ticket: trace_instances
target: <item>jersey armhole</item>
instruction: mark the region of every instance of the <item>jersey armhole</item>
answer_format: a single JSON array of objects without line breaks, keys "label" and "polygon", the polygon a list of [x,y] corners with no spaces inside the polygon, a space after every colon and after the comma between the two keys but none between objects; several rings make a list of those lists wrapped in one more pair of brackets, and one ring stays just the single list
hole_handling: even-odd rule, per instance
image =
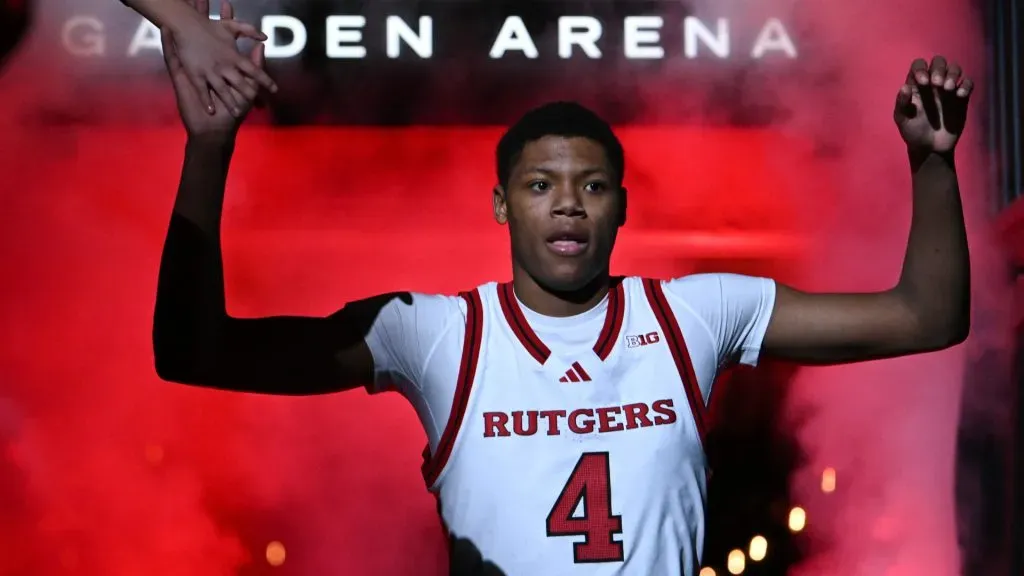
[{"label": "jersey armhole", "polygon": [[447,423],[439,439],[436,449],[432,454],[428,443],[423,452],[422,472],[428,489],[432,489],[450,456],[467,407],[477,368],[482,340],[483,326],[483,308],[479,289],[459,294],[467,303],[466,328],[461,359],[451,409]]},{"label": "jersey armhole", "polygon": [[701,445],[704,446],[706,436],[708,415],[701,390],[678,322],[666,298],[661,280],[643,279],[644,292],[666,340],[681,380],[693,415]]}]

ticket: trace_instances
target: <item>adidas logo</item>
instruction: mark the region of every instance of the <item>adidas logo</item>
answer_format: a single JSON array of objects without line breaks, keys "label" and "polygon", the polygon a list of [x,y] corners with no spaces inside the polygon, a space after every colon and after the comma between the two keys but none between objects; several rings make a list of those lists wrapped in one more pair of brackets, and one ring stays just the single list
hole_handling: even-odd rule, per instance
[{"label": "adidas logo", "polygon": [[578,362],[574,362],[570,368],[566,372],[565,376],[560,377],[558,382],[588,382],[592,380],[589,375]]}]

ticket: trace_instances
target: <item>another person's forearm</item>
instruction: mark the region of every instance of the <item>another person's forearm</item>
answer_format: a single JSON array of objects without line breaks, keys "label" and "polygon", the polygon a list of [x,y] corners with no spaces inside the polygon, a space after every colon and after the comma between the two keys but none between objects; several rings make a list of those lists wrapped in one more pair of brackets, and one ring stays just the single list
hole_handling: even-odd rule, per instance
[{"label": "another person's forearm", "polygon": [[162,256],[157,292],[153,339],[158,373],[165,379],[195,383],[215,373],[223,336],[229,321],[226,309],[220,235],[220,225],[225,185],[234,141],[229,138],[206,137],[201,139],[191,138],[187,146],[181,181]]},{"label": "another person's forearm", "polygon": [[960,193],[953,154],[910,154],[913,189],[913,214],[906,255],[899,284],[897,289],[920,320],[923,337],[955,342],[966,337],[970,323],[970,270],[969,253]]},{"label": "another person's forearm", "polygon": [[158,27],[165,27],[173,29],[178,29],[185,23],[192,21],[196,18],[196,11],[183,0],[121,0],[123,4],[134,10]]}]

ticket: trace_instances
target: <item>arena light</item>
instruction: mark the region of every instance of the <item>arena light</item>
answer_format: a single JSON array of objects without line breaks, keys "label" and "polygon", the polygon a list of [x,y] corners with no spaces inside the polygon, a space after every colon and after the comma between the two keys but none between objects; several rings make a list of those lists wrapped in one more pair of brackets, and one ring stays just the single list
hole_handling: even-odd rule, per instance
[{"label": "arena light", "polygon": [[705,567],[700,570],[698,576],[716,576],[716,573],[714,569],[710,567]]},{"label": "arena light", "polygon": [[286,551],[284,545],[278,541],[271,541],[266,548],[266,561],[272,566],[280,566],[285,562],[286,556]]},{"label": "arena light", "polygon": [[768,543],[765,537],[758,535],[753,537],[750,543],[748,554],[751,560],[757,562],[763,560],[766,556]]},{"label": "arena light", "polygon": [[734,575],[742,574],[745,568],[745,557],[743,551],[736,549],[729,553],[727,561],[727,568],[730,573]]},{"label": "arena light", "polygon": [[804,509],[800,507],[793,507],[789,514],[788,525],[790,530],[795,533],[802,531],[806,525],[806,513]]},{"label": "arena light", "polygon": [[829,467],[824,470],[822,474],[821,487],[822,492],[826,493],[826,494],[834,492],[836,488],[836,472],[834,468]]}]

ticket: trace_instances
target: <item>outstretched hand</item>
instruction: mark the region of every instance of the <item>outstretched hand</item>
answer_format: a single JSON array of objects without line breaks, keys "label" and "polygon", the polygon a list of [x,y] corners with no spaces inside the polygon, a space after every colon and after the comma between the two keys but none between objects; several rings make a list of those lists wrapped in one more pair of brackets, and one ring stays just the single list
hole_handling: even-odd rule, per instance
[{"label": "outstretched hand", "polygon": [[209,114],[216,114],[215,97],[228,107],[229,112],[238,117],[242,116],[247,103],[255,99],[257,90],[262,88],[276,93],[277,86],[267,73],[237,49],[236,41],[240,36],[262,42],[268,38],[251,24],[234,21],[234,9],[228,0],[221,0],[220,22],[209,19],[209,0],[184,0],[195,9],[194,17],[188,18],[172,30],[163,30],[163,36],[170,34],[176,53],[176,58],[188,79],[195,89],[201,103]]},{"label": "outstretched hand", "polygon": [[[165,63],[173,84],[180,116],[190,136],[212,135],[229,137],[234,135],[247,113],[251,110],[258,95],[258,86],[254,80],[247,78],[239,79],[240,89],[233,86],[225,87],[229,100],[225,101],[219,92],[211,97],[206,87],[198,91],[193,82],[193,77],[185,65],[179,45],[174,40],[172,31],[163,28],[161,35]],[[262,72],[265,62],[263,44],[258,44],[248,56],[240,53],[234,48],[236,56],[243,59],[254,70]],[[222,21],[213,24],[227,26],[231,12],[230,4],[225,1],[222,5]],[[208,107],[203,97],[212,101],[212,106]]]},{"label": "outstretched hand", "polygon": [[949,153],[953,151],[965,127],[969,100],[974,87],[973,81],[965,77],[959,65],[947,62],[942,56],[935,56],[930,64],[923,59],[917,59],[912,64],[905,83],[897,95],[894,119],[901,135],[910,150],[917,152]]}]

